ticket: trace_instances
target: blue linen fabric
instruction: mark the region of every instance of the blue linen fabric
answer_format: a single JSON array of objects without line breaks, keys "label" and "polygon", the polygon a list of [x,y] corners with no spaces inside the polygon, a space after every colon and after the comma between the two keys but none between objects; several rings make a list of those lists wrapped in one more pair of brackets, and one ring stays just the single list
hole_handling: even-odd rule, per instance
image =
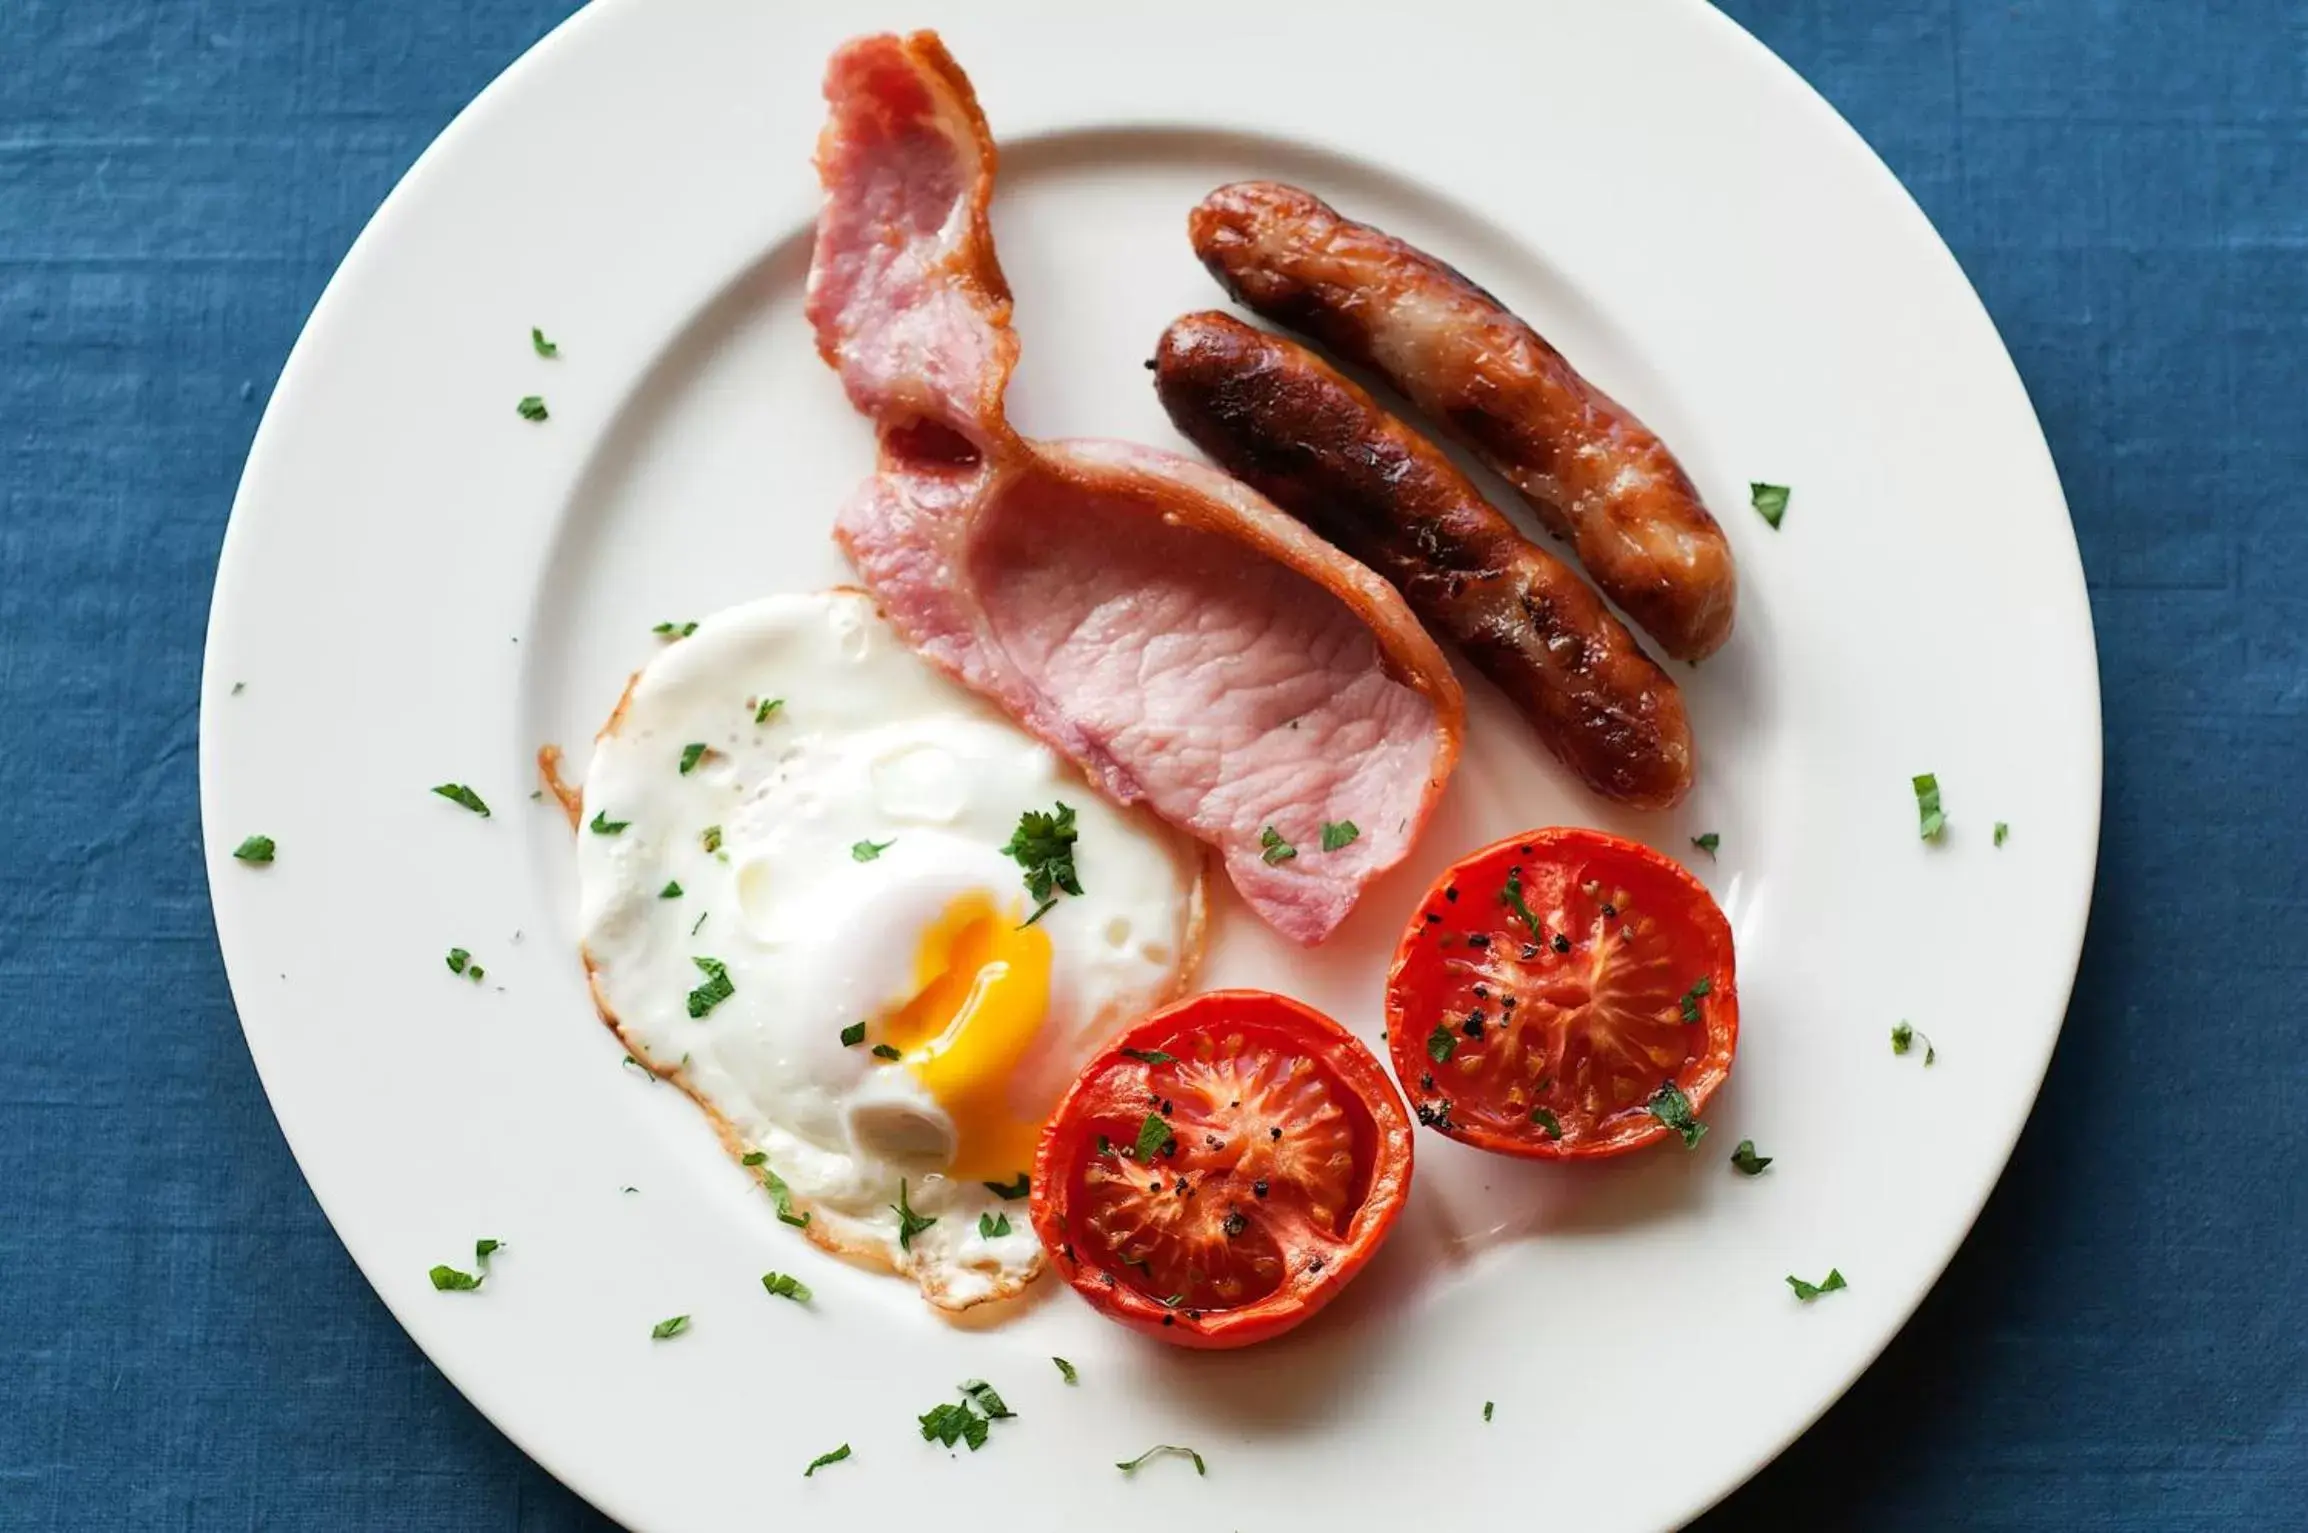
[{"label": "blue linen fabric", "polygon": [[[2308,1092],[2302,1067],[2303,769],[2308,757],[2308,219],[2308,7],[2282,0],[1733,0],[1729,7],[1853,120],[1920,200],[1981,290],[2030,387],[2071,498],[2099,631],[2108,743],[2101,877],[2074,1007],[2040,1105],[2002,1185],[1946,1279],[1877,1367],[1790,1452],[1701,1523],[1704,1528],[2259,1530],[2308,1527]],[[214,559],[244,452],[279,365],[334,265],[395,179],[460,105],[568,9],[562,0],[0,0],[0,803],[10,827],[0,889],[0,1527],[55,1528],[581,1529],[603,1524],[467,1407],[392,1322],[334,1240],[282,1145],[242,1045],[214,944],[197,844],[195,689]],[[1658,1452],[1709,1428],[1661,1385]]]}]

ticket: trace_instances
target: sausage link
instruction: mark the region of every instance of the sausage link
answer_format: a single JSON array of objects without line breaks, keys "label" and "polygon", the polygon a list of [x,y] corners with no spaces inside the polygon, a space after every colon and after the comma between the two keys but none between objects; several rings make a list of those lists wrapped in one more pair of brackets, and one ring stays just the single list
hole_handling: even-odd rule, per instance
[{"label": "sausage link", "polygon": [[1163,405],[1180,430],[1229,472],[1396,585],[1420,619],[1455,642],[1527,717],[1545,745],[1595,791],[1628,804],[1655,809],[1677,803],[1692,785],[1694,755],[1683,703],[1673,682],[1570,568],[1520,534],[1440,450],[1311,351],[1220,312],[1182,316],[1167,329],[1155,354],[1155,383]]},{"label": "sausage link", "polygon": [[1735,570],[1724,534],[1669,449],[1634,416],[1586,380],[1532,328],[1450,266],[1372,227],[1348,220],[1310,193],[1276,182],[1243,182],[1211,192],[1190,214],[1189,234],[1198,256],[1236,299],[1279,323],[1308,334],[1342,358],[1373,369],[1514,486],[1552,532],[1569,538],[1594,582],[1677,659],[1697,660],[1719,648],[1731,632],[1736,600]]}]

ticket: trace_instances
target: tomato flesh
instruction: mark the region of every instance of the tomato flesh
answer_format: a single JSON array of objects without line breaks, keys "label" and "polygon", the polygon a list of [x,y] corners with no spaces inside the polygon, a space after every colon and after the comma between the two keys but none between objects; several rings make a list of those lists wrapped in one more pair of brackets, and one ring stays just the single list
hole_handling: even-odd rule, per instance
[{"label": "tomato flesh", "polygon": [[1302,1005],[1264,992],[1217,992],[1190,999],[1137,1025],[1089,1064],[1045,1130],[1033,1180],[1033,1222],[1059,1271],[1099,1309],[1168,1340],[1199,1346],[1234,1346],[1281,1333],[1321,1307],[1376,1248],[1407,1196],[1411,1140],[1407,1115],[1373,1056],[1343,1028]]},{"label": "tomato flesh", "polygon": [[1483,1148],[1542,1158],[1617,1154],[1677,1133],[1691,1143],[1704,1129],[1688,1126],[1727,1073],[1736,1044],[1737,1004],[1731,930],[1711,896],[1687,871],[1649,848],[1592,830],[1558,828],[1527,833],[1473,853],[1447,872],[1415,911],[1390,971],[1387,1005],[1390,1053],[1422,1123]]}]

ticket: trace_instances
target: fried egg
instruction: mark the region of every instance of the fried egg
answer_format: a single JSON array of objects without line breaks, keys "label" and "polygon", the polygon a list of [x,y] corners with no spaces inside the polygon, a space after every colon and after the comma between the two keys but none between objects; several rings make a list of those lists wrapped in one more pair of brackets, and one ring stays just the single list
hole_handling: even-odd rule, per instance
[{"label": "fried egg", "polygon": [[[909,651],[862,592],[772,597],[706,618],[639,672],[599,738],[585,780],[577,837],[582,945],[597,1005],[637,1059],[682,1085],[818,1243],[912,1276],[930,1302],[952,1310],[1018,1292],[1042,1267],[1021,1194],[1044,1119],[1080,1066],[1105,1038],[1180,992],[1199,950],[1203,918],[1200,851],[1153,816],[1107,803],[1062,759]],[[1046,855],[1070,851],[1072,892]]]}]

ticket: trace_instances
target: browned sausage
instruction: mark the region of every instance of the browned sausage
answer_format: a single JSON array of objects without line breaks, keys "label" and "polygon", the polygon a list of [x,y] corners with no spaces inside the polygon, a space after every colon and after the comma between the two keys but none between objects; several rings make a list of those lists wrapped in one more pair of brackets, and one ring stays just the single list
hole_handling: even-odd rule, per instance
[{"label": "browned sausage", "polygon": [[1159,398],[1180,430],[1231,473],[1396,585],[1421,619],[1457,644],[1528,718],[1547,747],[1596,791],[1633,806],[1664,807],[1681,799],[1691,785],[1694,759],[1683,703],[1673,682],[1571,569],[1519,533],[1438,448],[1306,348],[1218,312],[1179,318],[1163,335],[1154,364]]},{"label": "browned sausage", "polygon": [[1236,299],[1280,323],[1307,333],[1339,356],[1375,370],[1516,487],[1551,531],[1569,538],[1594,582],[1677,659],[1696,660],[1718,649],[1731,632],[1737,595],[1733,561],[1723,533],[1668,448],[1635,417],[1586,380],[1536,332],[1448,265],[1372,227],[1347,220],[1312,194],[1276,182],[1243,182],[1211,192],[1190,214],[1189,233],[1196,252]]}]

